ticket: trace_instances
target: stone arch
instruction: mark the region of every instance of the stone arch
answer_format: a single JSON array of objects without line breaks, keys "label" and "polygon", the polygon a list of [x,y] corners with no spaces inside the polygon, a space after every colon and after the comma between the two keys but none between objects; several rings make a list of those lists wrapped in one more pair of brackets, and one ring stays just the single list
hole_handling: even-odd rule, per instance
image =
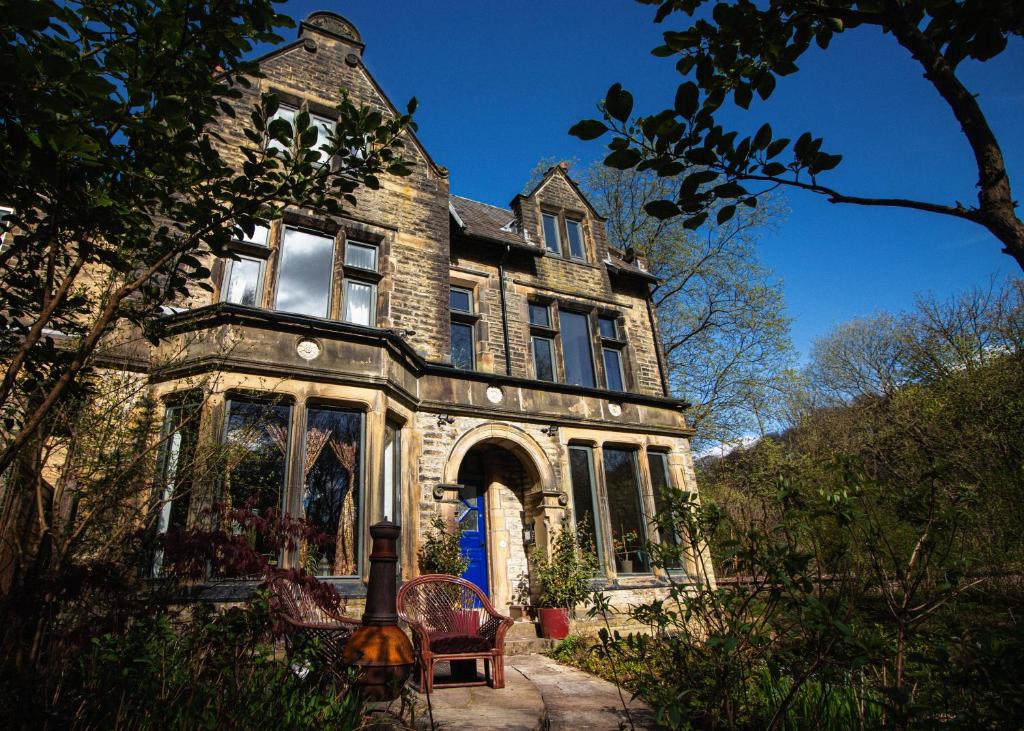
[{"label": "stone arch", "polygon": [[497,423],[480,425],[463,434],[453,446],[448,456],[444,469],[444,483],[453,484],[457,482],[459,468],[465,455],[475,446],[485,443],[493,443],[508,449],[524,460],[524,464],[535,470],[541,489],[546,492],[558,490],[554,471],[547,455],[534,438],[523,430],[512,425]]},{"label": "stone arch", "polygon": [[525,431],[509,424],[489,423],[477,426],[459,437],[449,452],[443,473],[445,485],[459,484],[460,471],[468,456],[482,452],[488,461],[485,471],[488,540],[487,547],[488,572],[491,598],[500,611],[507,612],[519,593],[518,587],[529,572],[529,547],[523,530],[529,527],[534,541],[547,541],[547,525],[552,522],[549,514],[562,509],[545,507],[545,495],[550,496],[557,487],[555,472],[549,457],[538,443]]}]

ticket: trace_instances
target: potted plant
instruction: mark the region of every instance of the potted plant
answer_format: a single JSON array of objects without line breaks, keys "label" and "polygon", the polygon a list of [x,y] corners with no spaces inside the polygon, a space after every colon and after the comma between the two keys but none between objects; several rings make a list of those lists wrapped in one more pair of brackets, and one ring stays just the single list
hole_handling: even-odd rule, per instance
[{"label": "potted plant", "polygon": [[562,528],[555,539],[550,557],[542,547],[538,546],[531,552],[531,561],[538,588],[538,607],[537,611],[542,637],[552,639],[564,639],[569,633],[569,615],[577,605],[586,601],[590,592],[590,582],[600,565],[584,524],[574,530],[567,515],[563,520]]},{"label": "potted plant", "polygon": [[634,565],[633,556],[638,552],[633,547],[637,545],[639,540],[638,534],[634,531],[629,531],[622,534],[613,534],[613,546],[615,554],[618,572],[628,574],[634,572]]},{"label": "potted plant", "polygon": [[419,551],[418,560],[420,570],[422,574],[443,574],[455,576],[461,576],[469,566],[469,559],[460,549],[461,528],[457,524],[454,532],[450,532],[443,518],[439,515],[435,515],[431,521],[431,527],[425,535],[425,540]]}]

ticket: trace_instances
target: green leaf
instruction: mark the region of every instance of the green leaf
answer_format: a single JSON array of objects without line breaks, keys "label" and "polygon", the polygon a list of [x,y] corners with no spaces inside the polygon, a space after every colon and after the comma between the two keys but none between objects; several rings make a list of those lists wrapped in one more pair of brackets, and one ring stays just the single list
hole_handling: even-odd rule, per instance
[{"label": "green leaf", "polygon": [[676,92],[674,106],[675,111],[681,116],[685,118],[690,118],[695,114],[698,108],[699,96],[699,90],[696,84],[692,82],[686,82],[679,85]]},{"label": "green leaf", "polygon": [[685,152],[686,159],[690,162],[699,165],[711,165],[718,162],[718,157],[713,150],[706,148],[693,148]]},{"label": "green leaf", "polygon": [[744,109],[748,109],[753,97],[753,94],[751,88],[748,84],[741,84],[736,87],[734,94],[734,100],[737,105]]},{"label": "green leaf", "polygon": [[772,136],[772,131],[769,123],[764,123],[758,130],[754,137],[752,145],[752,149],[757,150],[763,149],[771,142]]},{"label": "green leaf", "polygon": [[604,165],[610,167],[621,170],[625,170],[634,167],[641,161],[642,157],[641,153],[635,149],[630,148],[616,150],[604,159]]},{"label": "green leaf", "polygon": [[652,217],[662,220],[677,216],[680,212],[678,207],[674,202],[666,200],[657,200],[647,203],[644,207],[645,211]]},{"label": "green leaf", "polygon": [[608,129],[604,123],[598,120],[590,119],[578,122],[569,129],[569,134],[585,141],[593,140],[603,135]]},{"label": "green leaf", "polygon": [[613,118],[621,122],[627,121],[632,111],[633,105],[633,97],[631,93],[621,88],[621,84],[616,83],[611,86],[606,94],[605,101],[605,109]]},{"label": "green leaf", "polygon": [[773,158],[782,152],[791,141],[787,138],[781,138],[773,141],[768,145],[766,153],[768,159]]},{"label": "green leaf", "polygon": [[728,205],[722,207],[718,212],[716,218],[718,224],[720,225],[728,221],[734,216],[736,209],[736,205]]},{"label": "green leaf", "polygon": [[708,216],[707,212],[702,212],[685,220],[683,224],[684,228],[692,230],[699,228],[706,220]]}]

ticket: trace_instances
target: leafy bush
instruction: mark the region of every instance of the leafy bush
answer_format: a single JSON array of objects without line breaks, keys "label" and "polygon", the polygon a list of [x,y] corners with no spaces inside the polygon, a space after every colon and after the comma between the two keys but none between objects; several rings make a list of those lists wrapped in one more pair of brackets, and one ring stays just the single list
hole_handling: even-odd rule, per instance
[{"label": "leafy bush", "polygon": [[599,562],[584,525],[574,529],[567,515],[563,520],[562,527],[555,539],[551,556],[539,545],[534,548],[530,557],[537,586],[539,606],[565,608],[571,611],[579,604],[586,602],[590,594],[590,583],[599,567]]},{"label": "leafy bush", "polygon": [[457,526],[454,533],[449,531],[442,516],[435,515],[431,522],[431,528],[426,534],[418,556],[420,571],[425,574],[445,574],[455,576],[460,576],[467,570],[469,563],[468,557],[463,554],[460,546],[461,528]]}]

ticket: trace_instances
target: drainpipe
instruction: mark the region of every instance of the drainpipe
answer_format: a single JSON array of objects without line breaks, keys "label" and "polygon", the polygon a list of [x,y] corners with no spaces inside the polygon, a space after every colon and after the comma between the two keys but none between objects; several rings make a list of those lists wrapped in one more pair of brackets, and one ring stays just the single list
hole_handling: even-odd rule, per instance
[{"label": "drainpipe", "polygon": [[669,386],[667,379],[661,340],[658,330],[649,290],[649,296],[646,301],[648,315],[654,341],[656,356],[663,393],[664,397],[669,397],[670,393]]},{"label": "drainpipe", "polygon": [[507,256],[511,249],[511,245],[506,245],[500,259],[498,268],[503,335],[504,352],[506,363],[506,374],[512,376],[512,369],[510,355],[509,330],[508,327],[504,264]]}]

